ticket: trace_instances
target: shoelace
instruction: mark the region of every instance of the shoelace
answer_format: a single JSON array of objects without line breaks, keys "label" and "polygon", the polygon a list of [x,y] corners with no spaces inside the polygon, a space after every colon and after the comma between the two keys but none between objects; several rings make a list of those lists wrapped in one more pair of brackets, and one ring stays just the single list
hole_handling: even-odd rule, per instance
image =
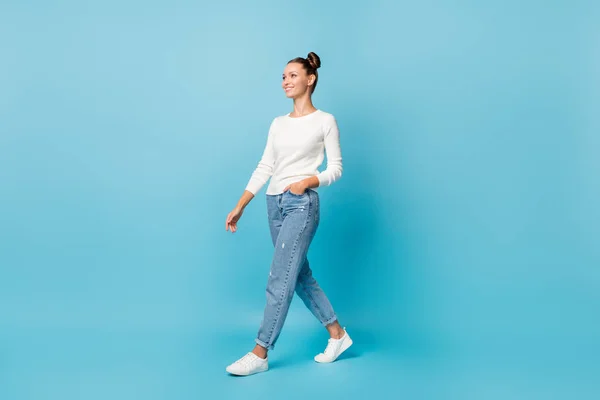
[{"label": "shoelace", "polygon": [[245,366],[250,366],[251,362],[252,362],[251,357],[251,353],[250,355],[249,353],[245,355],[237,362]]},{"label": "shoelace", "polygon": [[334,351],[335,344],[334,339],[330,339],[332,338],[328,339],[328,344],[324,352],[325,355],[328,355]]}]

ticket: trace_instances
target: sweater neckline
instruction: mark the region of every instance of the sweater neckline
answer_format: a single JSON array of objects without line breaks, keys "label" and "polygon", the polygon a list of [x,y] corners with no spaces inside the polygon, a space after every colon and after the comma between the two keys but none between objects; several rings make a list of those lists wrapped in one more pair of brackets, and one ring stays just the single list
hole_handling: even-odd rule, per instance
[{"label": "sweater neckline", "polygon": [[316,110],[308,114],[298,117],[291,117],[291,112],[286,115],[286,117],[293,120],[297,120],[306,118],[311,116],[314,114],[318,114],[316,113],[320,112],[320,109],[316,109]]}]

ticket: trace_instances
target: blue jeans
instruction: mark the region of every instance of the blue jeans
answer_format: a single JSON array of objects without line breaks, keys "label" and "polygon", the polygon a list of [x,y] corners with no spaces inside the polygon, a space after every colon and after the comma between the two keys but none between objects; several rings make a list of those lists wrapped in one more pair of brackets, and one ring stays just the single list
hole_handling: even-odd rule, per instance
[{"label": "blue jeans", "polygon": [[309,246],[316,232],[320,219],[319,197],[318,193],[309,188],[303,195],[297,195],[288,190],[280,195],[267,195],[267,207],[271,236],[275,248],[266,290],[267,300],[261,325],[258,332],[256,343],[265,348],[272,349],[279,336],[295,291],[315,317],[325,326],[333,322],[337,319],[330,302],[312,275],[307,256]]}]

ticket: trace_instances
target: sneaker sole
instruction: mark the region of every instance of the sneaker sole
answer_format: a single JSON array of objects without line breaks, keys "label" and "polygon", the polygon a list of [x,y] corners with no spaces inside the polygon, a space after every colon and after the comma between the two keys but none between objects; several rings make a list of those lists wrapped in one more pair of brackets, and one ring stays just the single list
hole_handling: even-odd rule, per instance
[{"label": "sneaker sole", "polygon": [[239,376],[248,376],[253,375],[259,373],[268,371],[268,368],[266,368],[266,369],[253,372],[247,373],[238,373],[232,372],[226,369],[226,372],[230,374],[230,375]]}]

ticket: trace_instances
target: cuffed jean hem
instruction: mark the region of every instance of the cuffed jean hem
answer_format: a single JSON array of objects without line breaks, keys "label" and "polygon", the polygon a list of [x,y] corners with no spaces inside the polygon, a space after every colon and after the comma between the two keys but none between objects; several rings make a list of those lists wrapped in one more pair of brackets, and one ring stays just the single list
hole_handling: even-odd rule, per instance
[{"label": "cuffed jean hem", "polygon": [[336,321],[337,320],[337,316],[335,314],[333,317],[326,321],[322,322],[322,325],[325,326],[326,326]]},{"label": "cuffed jean hem", "polygon": [[274,349],[274,345],[268,345],[264,342],[257,338],[256,337],[255,341],[257,344],[269,350],[273,350]]}]

